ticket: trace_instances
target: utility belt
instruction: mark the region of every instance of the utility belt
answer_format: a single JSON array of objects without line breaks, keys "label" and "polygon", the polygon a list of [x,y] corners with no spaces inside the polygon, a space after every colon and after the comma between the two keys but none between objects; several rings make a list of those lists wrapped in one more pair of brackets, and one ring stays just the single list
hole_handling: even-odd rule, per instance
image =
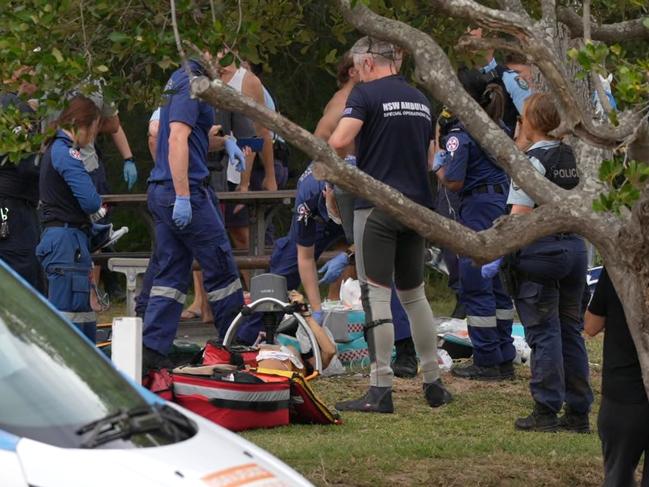
[{"label": "utility belt", "polygon": [[[189,184],[190,190],[193,189],[200,188],[198,189],[209,187],[210,185],[210,177],[209,175],[201,180],[197,181],[190,180]],[[152,185],[168,186],[173,187],[173,181],[169,180],[159,181],[153,181],[149,180],[147,184]]]},{"label": "utility belt", "polygon": [[90,231],[91,225],[90,223],[77,223],[65,222],[58,220],[49,220],[51,221],[44,222],[43,225],[44,228],[49,228],[58,227],[79,229],[87,233]]},{"label": "utility belt", "polygon": [[509,295],[513,298],[518,296],[522,283],[529,281],[550,287],[558,288],[558,280],[540,278],[527,272],[523,271],[518,268],[518,261],[519,253],[516,252],[503,257],[500,269],[500,275],[502,283]]},{"label": "utility belt", "polygon": [[463,193],[463,196],[469,196],[477,194],[491,193],[495,193],[503,195],[505,194],[505,188],[500,184],[482,184],[467,191]]}]

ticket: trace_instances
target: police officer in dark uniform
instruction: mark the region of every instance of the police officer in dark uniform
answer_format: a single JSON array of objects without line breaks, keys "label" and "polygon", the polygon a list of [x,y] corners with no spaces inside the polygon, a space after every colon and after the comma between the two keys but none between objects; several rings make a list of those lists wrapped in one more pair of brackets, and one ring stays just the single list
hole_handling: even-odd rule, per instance
[{"label": "police officer in dark uniform", "polygon": [[[35,249],[38,243],[40,232],[36,208],[39,200],[38,186],[39,172],[39,157],[35,154],[29,154],[15,162],[10,161],[8,155],[0,155],[0,257],[36,289],[43,292],[43,281],[41,267],[35,255]],[[34,114],[34,110],[16,94],[10,93],[0,95],[0,107],[1,111],[16,110],[28,118]],[[38,128],[38,121],[31,119],[31,130]],[[15,130],[25,130],[23,125]]]},{"label": "police officer in dark uniform", "polygon": [[[514,292],[516,308],[524,326],[526,339],[532,350],[530,390],[535,403],[532,413],[515,421],[515,427],[522,430],[555,431],[560,428],[573,431],[589,431],[589,409],[594,399],[589,382],[588,358],[582,334],[583,327],[582,296],[586,281],[587,253],[583,238],[571,233],[560,233],[541,238],[510,257],[512,266],[516,269],[518,283]],[[518,145],[524,149],[534,167],[554,183],[565,189],[573,189],[579,181],[574,155],[570,147],[547,135],[560,125],[560,117],[550,94],[539,92],[526,100]],[[513,214],[532,212],[536,204],[513,182],[508,199]],[[557,419],[558,413],[565,404],[565,415]]]},{"label": "police officer in dark uniform", "polygon": [[97,133],[101,112],[89,98],[78,95],[71,99],[57,121],[58,128],[43,157],[39,186],[42,205],[42,222],[44,231],[36,252],[48,279],[48,296],[50,301],[94,343],[96,330],[96,317],[90,306],[90,275],[92,267],[89,245],[89,236],[91,224],[90,216],[98,211],[101,205],[101,199],[84,167],[79,147],[92,143]]}]

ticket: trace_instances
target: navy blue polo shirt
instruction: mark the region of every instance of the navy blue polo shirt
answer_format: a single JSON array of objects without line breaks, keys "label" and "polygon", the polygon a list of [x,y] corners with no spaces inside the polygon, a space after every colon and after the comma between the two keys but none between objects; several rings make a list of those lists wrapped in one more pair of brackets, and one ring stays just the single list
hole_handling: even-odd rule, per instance
[{"label": "navy blue polo shirt", "polygon": [[[169,146],[170,122],[181,122],[192,128],[188,141],[189,157],[188,176],[191,185],[200,183],[209,176],[209,171],[206,163],[209,143],[208,134],[210,129],[214,123],[214,108],[207,103],[198,99],[192,99],[190,95],[190,80],[185,71],[182,67],[173,73],[165,88],[165,99],[160,112],[160,122],[155,164],[149,179],[150,182],[164,182],[172,180],[169,163]],[[196,61],[189,61],[190,69],[194,75],[203,75],[203,69]]]},{"label": "navy blue polo shirt", "polygon": [[329,220],[328,213],[326,207],[326,201],[323,193],[326,183],[318,180],[314,177],[311,166],[309,166],[299,179],[297,187],[293,219],[290,230],[292,239],[296,241],[299,245],[306,247],[313,246],[317,238],[317,234],[318,228]]},{"label": "navy blue polo shirt", "polygon": [[465,194],[479,186],[501,184],[505,190],[508,186],[508,177],[504,170],[497,166],[493,161],[470,136],[462,124],[458,121],[450,130],[447,135],[443,137],[441,143],[447,152],[447,164],[445,168],[445,180],[450,181],[465,181],[461,192]]},{"label": "navy blue polo shirt", "polygon": [[[415,202],[429,208],[433,207],[432,194],[428,177],[428,150],[433,134],[430,104],[426,97],[418,90],[408,84],[401,75],[393,75],[368,82],[360,83],[355,86],[348,97],[343,115],[363,121],[363,125],[356,141],[357,167],[378,180],[396,189]],[[366,208],[374,206],[368,201],[357,198],[355,208]]]}]

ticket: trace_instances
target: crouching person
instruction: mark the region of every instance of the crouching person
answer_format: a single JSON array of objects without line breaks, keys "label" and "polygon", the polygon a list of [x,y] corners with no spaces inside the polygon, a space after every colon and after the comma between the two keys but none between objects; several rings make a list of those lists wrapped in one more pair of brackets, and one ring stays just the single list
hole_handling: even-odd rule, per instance
[{"label": "crouching person", "polygon": [[96,331],[96,317],[90,306],[90,277],[92,266],[89,245],[91,222],[90,216],[100,209],[101,199],[83,164],[79,148],[93,143],[99,126],[100,111],[91,100],[83,96],[74,96],[56,121],[56,132],[46,149],[42,162],[39,184],[40,196],[42,204],[42,222],[44,230],[36,252],[48,279],[48,299],[94,343]]}]

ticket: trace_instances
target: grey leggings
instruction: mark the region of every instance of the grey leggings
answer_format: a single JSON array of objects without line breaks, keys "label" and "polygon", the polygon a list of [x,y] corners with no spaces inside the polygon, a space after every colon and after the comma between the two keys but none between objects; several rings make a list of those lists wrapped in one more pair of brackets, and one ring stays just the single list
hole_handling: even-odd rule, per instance
[{"label": "grey leggings", "polygon": [[425,383],[431,383],[439,378],[436,329],[433,322],[433,315],[424,292],[424,238],[376,208],[354,210],[354,238],[356,249],[356,266],[361,288],[363,306],[365,313],[365,329],[371,364],[370,382],[371,386],[388,387],[392,385],[393,375],[390,362],[394,340],[394,331],[390,306],[392,281],[394,281],[398,296],[408,316],[415,348],[420,359],[422,375]]}]

